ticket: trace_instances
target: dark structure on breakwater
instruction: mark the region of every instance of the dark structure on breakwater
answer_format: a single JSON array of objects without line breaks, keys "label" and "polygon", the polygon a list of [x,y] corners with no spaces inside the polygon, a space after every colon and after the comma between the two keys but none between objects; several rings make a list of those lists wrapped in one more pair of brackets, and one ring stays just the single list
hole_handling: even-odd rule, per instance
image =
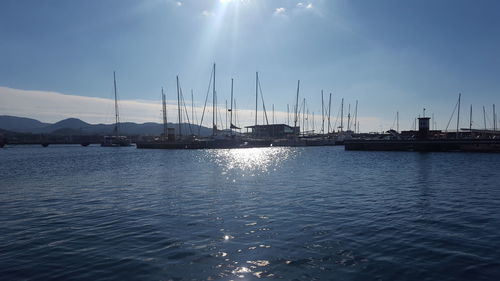
[{"label": "dark structure on breakwater", "polygon": [[500,152],[500,139],[494,134],[488,137],[478,138],[473,138],[472,130],[467,138],[459,138],[460,133],[455,133],[456,138],[450,138],[449,134],[444,136],[447,138],[436,138],[433,130],[434,134],[430,134],[429,125],[430,118],[422,116],[419,120],[419,129],[415,137],[410,139],[405,139],[398,135],[394,136],[393,139],[356,140],[345,140],[345,150],[383,151],[408,151],[431,152]]},{"label": "dark structure on breakwater", "polygon": [[289,137],[298,136],[300,131],[300,127],[292,127],[285,124],[272,124],[268,125],[257,125],[244,127],[252,130],[250,134],[256,138],[275,138],[273,139],[281,138],[285,138]]}]

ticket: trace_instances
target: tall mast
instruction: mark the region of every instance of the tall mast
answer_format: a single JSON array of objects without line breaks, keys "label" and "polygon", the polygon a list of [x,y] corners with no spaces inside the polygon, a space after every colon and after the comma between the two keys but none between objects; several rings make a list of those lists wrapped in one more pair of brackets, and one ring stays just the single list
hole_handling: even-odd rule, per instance
[{"label": "tall mast", "polygon": [[118,110],[117,93],[116,78],[115,71],[113,72],[114,82],[114,88],[115,110],[115,128],[114,126],[115,135],[118,136],[119,134],[119,114]]},{"label": "tall mast", "polygon": [[227,98],[225,101],[225,128],[227,131],[228,125],[228,109]]},{"label": "tall mast", "polygon": [[216,95],[215,79],[216,71],[216,65],[214,62],[213,67],[213,106],[213,126],[212,135],[215,136],[216,134],[217,127],[216,110],[216,102],[217,104]]},{"label": "tall mast", "polygon": [[307,99],[303,98],[302,116],[302,124],[304,136],[306,131],[305,128],[305,118],[306,104],[306,100]]},{"label": "tall mast", "polygon": [[164,138],[166,138],[168,133],[167,126],[167,120],[166,103],[166,95],[164,94],[163,87],[161,89],[162,96],[162,100],[163,118],[164,134]]},{"label": "tall mast", "polygon": [[236,127],[238,123],[237,114],[236,107],[237,109],[236,103],[236,99],[234,99],[234,107],[232,111],[234,111],[234,119],[235,125]]},{"label": "tall mast", "polygon": [[232,135],[233,120],[232,122],[233,118],[233,84],[233,80],[235,79],[231,78],[231,93],[230,110],[230,130]]},{"label": "tall mast", "polygon": [[178,134],[180,139],[182,136],[182,128],[181,124],[182,120],[181,112],[180,95],[179,79],[177,75],[176,78],[177,91],[178,107],[178,128],[179,132]]},{"label": "tall mast", "polygon": [[[294,124],[294,131],[295,131],[297,127],[298,115],[298,102],[299,94],[300,84],[300,80],[298,80],[297,88],[296,99],[295,111]],[[299,133],[300,135],[300,130]]]},{"label": "tall mast", "polygon": [[456,138],[460,137],[459,136],[459,127],[460,113],[461,97],[461,93],[459,93],[458,106],[457,123],[457,127]]},{"label": "tall mast", "polygon": [[192,119],[191,117],[193,124],[195,124],[197,123],[197,120],[195,123],[194,116],[194,100],[193,89],[191,89],[191,100],[192,104],[191,102],[192,108],[191,106]]},{"label": "tall mast", "polygon": [[331,121],[331,114],[330,116],[331,110],[331,101],[332,93],[330,93],[329,98],[328,114],[328,133],[330,133]]},{"label": "tall mast", "polygon": [[[399,133],[399,112],[398,110],[396,115],[397,123],[397,133]],[[359,128],[358,129],[359,131]]]},{"label": "tall mast", "polygon": [[314,134],[315,128],[315,115],[313,111],[312,114],[312,130]]},{"label": "tall mast", "polygon": [[349,103],[348,108],[348,118],[347,131],[351,130],[350,129],[350,121],[351,117],[350,112],[351,106]]},{"label": "tall mast", "polygon": [[483,114],[484,128],[485,132],[487,130],[486,119],[485,106],[483,106]]},{"label": "tall mast", "polygon": [[322,110],[322,120],[321,133],[324,134],[324,127],[325,123],[324,112],[324,101],[323,90],[321,90],[321,94]]},{"label": "tall mast", "polygon": [[275,115],[274,104],[272,104],[272,124],[275,124]]},{"label": "tall mast", "polygon": [[356,133],[357,122],[358,106],[358,100],[356,100],[355,108],[355,112],[354,119],[355,117],[354,126],[354,133]]},{"label": "tall mast", "polygon": [[469,130],[472,137],[472,104],[470,107],[470,111],[469,126]]},{"label": "tall mast", "polygon": [[257,126],[258,120],[258,72],[256,72],[256,85],[255,92],[256,90],[255,97],[256,102],[255,105],[255,126]]},{"label": "tall mast", "polygon": [[493,129],[496,133],[497,125],[497,120],[496,115],[495,104],[493,104]]},{"label": "tall mast", "polygon": [[340,127],[342,133],[343,131],[343,112],[344,102],[344,98],[342,98],[341,105],[341,123]]}]

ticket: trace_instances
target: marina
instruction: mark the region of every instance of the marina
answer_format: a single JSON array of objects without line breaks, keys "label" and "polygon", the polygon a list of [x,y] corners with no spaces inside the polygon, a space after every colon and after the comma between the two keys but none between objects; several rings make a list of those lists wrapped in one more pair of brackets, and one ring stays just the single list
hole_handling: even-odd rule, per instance
[{"label": "marina", "polygon": [[0,6],[0,281],[66,280],[129,281],[141,280],[184,281],[500,281],[500,185],[500,130],[496,107],[500,102],[500,1],[426,1],[278,0],[76,0],[68,1],[6,0]]}]

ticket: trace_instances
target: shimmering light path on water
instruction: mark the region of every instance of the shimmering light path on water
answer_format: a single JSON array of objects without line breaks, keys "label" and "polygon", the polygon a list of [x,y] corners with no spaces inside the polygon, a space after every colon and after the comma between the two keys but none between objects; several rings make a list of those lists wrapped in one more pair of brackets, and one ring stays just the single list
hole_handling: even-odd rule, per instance
[{"label": "shimmering light path on water", "polygon": [[18,146],[0,149],[0,277],[6,280],[30,279],[205,280],[243,280],[266,279],[301,280],[496,280],[500,275],[500,177],[500,154],[348,152],[341,147],[269,148],[226,150],[177,151],[68,146]]}]

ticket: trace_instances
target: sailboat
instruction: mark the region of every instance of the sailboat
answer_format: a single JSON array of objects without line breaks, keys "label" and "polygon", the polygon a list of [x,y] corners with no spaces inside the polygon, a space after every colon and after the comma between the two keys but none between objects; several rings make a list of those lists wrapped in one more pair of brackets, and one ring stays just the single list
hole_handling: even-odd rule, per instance
[{"label": "sailboat", "polygon": [[131,143],[129,139],[125,136],[120,136],[119,131],[119,116],[118,105],[117,96],[116,77],[115,72],[113,72],[114,88],[114,99],[115,115],[115,119],[114,130],[113,128],[114,135],[106,136],[104,136],[103,143],[102,141],[101,146],[106,147],[116,147],[131,146]]}]

